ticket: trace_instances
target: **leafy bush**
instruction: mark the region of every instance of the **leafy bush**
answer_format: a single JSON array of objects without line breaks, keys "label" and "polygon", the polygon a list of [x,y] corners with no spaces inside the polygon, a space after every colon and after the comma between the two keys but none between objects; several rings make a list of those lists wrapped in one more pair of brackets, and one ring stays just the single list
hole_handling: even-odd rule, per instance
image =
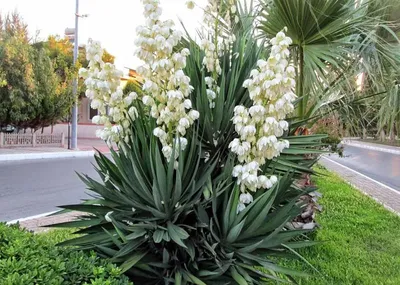
[{"label": "leafy bush", "polygon": [[121,270],[114,265],[106,261],[101,259],[93,252],[89,253],[85,253],[68,248],[60,248],[55,246],[55,243],[66,238],[66,234],[59,233],[43,234],[34,235],[33,233],[20,229],[18,225],[8,226],[1,222],[0,227],[0,284],[5,285],[38,284],[68,284],[125,285],[132,284],[125,276],[121,275]]},{"label": "leafy bush", "polygon": [[136,92],[138,94],[142,94],[143,91],[142,90],[140,85],[141,84],[136,81],[132,80],[128,80],[128,81],[125,86],[123,90],[123,92],[126,96],[127,95],[132,92]]},{"label": "leafy bush", "polygon": [[324,143],[329,150],[331,152],[336,153],[340,156],[343,156],[343,152],[344,148],[340,145],[342,140],[342,139],[339,133],[339,129],[337,121],[336,122],[334,118],[330,118],[330,119],[319,120],[314,126],[312,129],[312,132],[315,133],[323,134],[327,134],[327,137],[322,139],[321,142]]},{"label": "leafy bush", "polygon": [[[234,37],[229,36],[229,50],[219,52],[218,65],[213,53],[189,38],[181,43],[187,48],[174,53],[163,45],[157,47],[153,38],[146,38],[150,31],[163,31],[164,36],[157,35],[157,42],[168,37],[169,43],[179,42],[175,33],[170,30],[169,23],[159,21],[158,0],[145,0],[148,27],[138,29],[144,36],[138,42],[146,46],[138,53],[150,61],[142,70],[145,74],[144,92],[139,96],[120,98],[114,70],[110,66],[100,72],[110,78],[107,82],[97,74],[102,62],[91,61],[89,68],[81,71],[88,83],[88,94],[98,100],[98,106],[113,105],[112,116],[122,122],[120,128],[107,129],[103,137],[111,141],[118,135],[119,153],[111,150],[112,160],[101,154],[96,155],[96,167],[101,183],[85,175],[80,175],[94,197],[78,205],[65,205],[60,207],[86,213],[75,221],[55,225],[61,227],[78,227],[81,236],[60,244],[78,246],[83,249],[93,250],[121,265],[121,269],[137,284],[145,285],[160,284],[195,284],[199,285],[246,284],[266,284],[266,279],[277,281],[289,281],[301,273],[274,264],[274,257],[298,258],[295,249],[315,244],[305,236],[312,229],[294,229],[290,222],[301,213],[305,204],[298,199],[316,188],[307,186],[299,187],[295,182],[305,173],[312,173],[311,167],[316,161],[315,155],[306,160],[305,155],[319,153],[323,136],[294,136],[296,129],[304,123],[292,119],[284,121],[287,113],[274,104],[285,95],[279,103],[289,111],[293,109],[291,86],[295,84],[285,68],[289,64],[284,59],[289,41],[282,32],[280,36],[281,46],[274,45],[273,51],[282,49],[283,53],[258,62],[264,53],[264,45],[259,45],[252,32],[253,16],[243,16]],[[250,107],[265,110],[259,122],[254,123],[260,131],[248,144],[261,140],[270,140],[260,164],[245,161],[256,166],[253,175],[253,180],[270,182],[270,185],[251,188],[233,177],[234,170],[244,164],[230,148],[231,142],[248,137],[239,134],[232,119],[240,108],[245,114]],[[274,65],[277,61],[275,70],[264,76],[266,83],[258,106],[254,106],[254,98],[244,86],[251,74],[263,73],[262,66]],[[280,70],[285,77],[268,90],[267,79]],[[101,50],[100,44],[93,42],[89,50],[93,59]],[[224,16],[235,12],[236,7],[223,7]],[[101,119],[106,122],[111,119],[104,113]],[[215,72],[209,72],[210,66],[215,64]],[[107,91],[96,86],[111,86]],[[176,49],[182,49],[179,45],[171,44]],[[256,156],[256,145],[251,152]]]}]

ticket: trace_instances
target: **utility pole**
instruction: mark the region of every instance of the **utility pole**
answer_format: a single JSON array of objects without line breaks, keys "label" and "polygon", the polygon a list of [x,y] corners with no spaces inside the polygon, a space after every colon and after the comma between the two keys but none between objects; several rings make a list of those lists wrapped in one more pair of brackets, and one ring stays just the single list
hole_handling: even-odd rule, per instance
[{"label": "utility pole", "polygon": [[[78,117],[78,100],[77,96],[78,82],[78,77],[76,76],[73,81],[73,93],[74,103],[72,109],[72,120],[71,142],[71,149],[76,150],[77,150],[78,146],[77,145],[77,139]],[[79,43],[78,42],[78,30],[79,8],[79,0],[76,0],[75,21],[74,45],[73,62],[73,63],[75,67],[78,56],[78,51],[79,53],[78,47]]]}]

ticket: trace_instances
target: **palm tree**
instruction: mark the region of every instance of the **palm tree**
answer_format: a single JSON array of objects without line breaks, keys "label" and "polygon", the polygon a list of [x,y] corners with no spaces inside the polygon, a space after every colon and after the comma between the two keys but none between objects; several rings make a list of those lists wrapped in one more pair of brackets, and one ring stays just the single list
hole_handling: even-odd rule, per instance
[{"label": "palm tree", "polygon": [[[298,119],[306,119],[318,115],[325,114],[327,108],[343,109],[348,113],[355,111],[348,103],[355,100],[359,103],[361,98],[370,98],[377,94],[381,98],[394,85],[394,81],[388,80],[388,73],[392,77],[399,72],[400,60],[399,48],[395,49],[395,44],[399,41],[394,31],[394,25],[387,16],[390,7],[387,0],[283,0],[263,0],[259,28],[263,37],[270,38],[286,26],[287,34],[294,40],[291,49],[292,59],[297,71],[297,78],[296,94],[298,95],[297,110]],[[355,81],[363,73],[362,87]]]},{"label": "palm tree", "polygon": [[[384,86],[379,88],[386,90],[386,93],[375,101],[378,111],[376,117],[375,116],[378,132],[381,132],[381,139],[385,140],[385,130],[389,135],[390,139],[394,140],[396,132],[399,135],[400,127],[400,72],[396,69],[391,68],[393,67],[389,67],[384,70],[385,72],[383,76],[385,77]],[[396,45],[397,43],[397,51],[400,47],[398,43],[398,38],[400,35],[400,2],[396,1],[382,0],[383,3],[378,2],[377,4],[387,7],[383,14],[384,19],[394,23],[392,31],[388,31],[384,29],[380,29],[378,32],[387,42]],[[396,53],[399,61],[400,59],[399,52]],[[386,3],[390,3],[393,5],[382,5]]]}]

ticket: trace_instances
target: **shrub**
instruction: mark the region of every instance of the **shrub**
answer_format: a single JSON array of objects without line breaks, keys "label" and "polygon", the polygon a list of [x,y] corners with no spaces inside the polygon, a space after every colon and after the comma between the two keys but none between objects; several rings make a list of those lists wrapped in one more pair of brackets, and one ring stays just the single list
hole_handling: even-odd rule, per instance
[{"label": "shrub", "polygon": [[0,227],[0,284],[9,285],[34,284],[68,284],[125,285],[132,284],[125,276],[121,275],[121,270],[111,263],[101,259],[93,252],[89,253],[85,253],[68,248],[55,247],[55,243],[66,238],[67,235],[61,233],[41,234],[35,235],[32,233],[22,229],[17,225],[8,226],[1,222]]},{"label": "shrub", "polygon": [[[258,60],[266,52],[254,37],[252,15],[242,16],[243,21],[225,35],[225,24],[239,21],[235,6],[230,8],[231,1],[221,1],[223,24],[213,18],[220,5],[209,5],[205,10],[214,14],[208,21],[210,32],[226,42],[218,51],[207,35],[200,45],[192,40],[180,41],[179,33],[173,31],[170,21],[159,21],[160,9],[156,0],[142,0],[145,4],[146,27],[138,27],[138,57],[146,63],[139,71],[144,77],[143,94],[133,94],[123,97],[116,81],[117,71],[110,65],[99,73],[103,63],[94,60],[81,73],[86,79],[89,94],[101,109],[108,105],[112,107],[111,117],[120,125],[113,129],[106,125],[102,137],[106,140],[118,140],[119,152],[112,151],[112,160],[101,154],[96,156],[97,171],[101,179],[100,183],[85,175],[80,176],[94,196],[80,205],[65,205],[61,208],[87,213],[75,221],[56,225],[60,227],[79,227],[80,237],[60,243],[97,251],[102,256],[111,257],[136,284],[195,284],[199,285],[246,284],[265,284],[267,279],[278,281],[289,281],[301,273],[276,265],[273,257],[298,257],[295,249],[315,244],[304,235],[312,229],[294,229],[289,222],[301,213],[305,204],[298,198],[316,189],[306,186],[300,187],[294,182],[305,173],[312,173],[311,167],[317,158],[305,159],[305,155],[318,153],[323,136],[294,136],[296,129],[303,123],[293,119],[284,121],[293,108],[294,69],[286,61],[290,39],[280,32],[274,40],[268,60]],[[91,58],[97,58],[102,50],[98,43],[92,42],[89,48]],[[107,122],[111,118],[105,112],[101,112],[102,121]]]},{"label": "shrub", "polygon": [[134,80],[128,80],[128,81],[123,89],[123,93],[126,95],[129,95],[129,93],[134,92],[138,93],[136,94],[140,94],[142,93],[142,89],[141,88],[140,83]]},{"label": "shrub", "polygon": [[343,152],[344,148],[341,144],[342,139],[340,135],[337,120],[334,119],[336,118],[331,118],[327,119],[320,120],[313,126],[312,131],[313,133],[326,134],[328,134],[326,138],[322,139],[322,143],[324,143],[329,150],[329,151],[334,153],[338,153],[339,156],[343,156]]}]

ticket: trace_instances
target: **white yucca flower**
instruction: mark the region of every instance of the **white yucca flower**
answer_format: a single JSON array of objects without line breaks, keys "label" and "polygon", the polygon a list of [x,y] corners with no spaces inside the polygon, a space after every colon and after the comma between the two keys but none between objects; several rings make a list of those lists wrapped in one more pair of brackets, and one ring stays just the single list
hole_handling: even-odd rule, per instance
[{"label": "white yucca flower", "polygon": [[[120,86],[120,79],[123,73],[116,69],[114,65],[110,63],[104,63],[102,59],[103,51],[99,42],[91,40],[89,40],[86,50],[86,55],[89,62],[88,68],[80,68],[79,73],[80,77],[84,78],[87,89],[85,93],[87,97],[91,100],[91,108],[98,110],[98,115],[94,116],[92,120],[93,124],[99,124],[104,125],[104,129],[96,131],[96,136],[109,143],[113,141],[118,142],[121,138],[128,140],[131,130],[129,122],[137,117],[137,111],[135,107],[130,105],[137,99],[137,94],[133,92],[125,97]],[[111,122],[115,123],[114,127]]]},{"label": "white yucca flower", "polygon": [[[192,103],[188,97],[194,88],[190,84],[190,78],[184,74],[182,69],[186,67],[186,58],[189,54],[189,50],[185,48],[178,52],[173,51],[180,41],[182,36],[181,32],[174,29],[174,24],[171,20],[163,21],[160,18],[162,11],[158,0],[142,0],[144,7],[144,15],[146,19],[146,24],[136,28],[138,37],[135,42],[137,46],[136,54],[145,64],[138,69],[144,79],[143,89],[146,94],[142,100],[145,105],[149,106],[151,110],[150,114],[156,121],[158,126],[154,131],[154,135],[158,137],[163,147],[162,151],[167,160],[170,161],[173,151],[174,140],[177,136],[183,139],[188,129],[199,116],[198,112],[192,109]],[[194,1],[188,1],[187,6],[190,7],[194,6]],[[187,145],[180,143],[181,150]],[[175,151],[175,160],[180,151]]]},{"label": "white yucca flower", "polygon": [[[237,23],[240,20],[236,14],[237,11],[235,1],[225,1],[226,8],[222,11],[221,1],[215,0],[208,0],[207,4],[204,10],[203,23],[204,21],[202,40],[199,47],[203,50],[205,55],[202,62],[207,71],[210,73],[210,76],[205,78],[205,80],[207,87],[207,95],[210,108],[215,108],[215,99],[219,93],[219,89],[217,82],[222,70],[219,58],[221,56],[226,52],[230,53],[231,44],[236,40],[234,34],[230,32],[233,26],[232,19]],[[221,34],[224,29],[227,29],[229,34],[227,38]]]},{"label": "white yucca flower", "polygon": [[[289,147],[289,141],[279,139],[288,129],[289,125],[285,120],[286,116],[294,110],[293,102],[295,95],[292,91],[295,85],[294,77],[295,75],[294,68],[290,66],[287,59],[289,55],[288,45],[293,41],[282,32],[280,32],[269,42],[272,44],[271,53],[268,60],[259,60],[257,63],[257,69],[252,70],[250,74],[250,78],[245,81],[243,86],[249,90],[249,95],[254,105],[248,109],[243,106],[236,106],[234,110],[234,116],[232,119],[235,129],[239,136],[230,143],[229,147],[238,157],[240,164],[234,167],[232,175],[237,178],[237,182],[240,186],[241,191],[247,195],[248,191],[255,191],[260,188],[269,189],[278,181],[276,176],[267,177],[264,175],[259,175],[259,167],[265,164],[266,160],[270,160],[278,156],[284,149]],[[245,203],[241,203],[238,211],[245,209]]]}]

